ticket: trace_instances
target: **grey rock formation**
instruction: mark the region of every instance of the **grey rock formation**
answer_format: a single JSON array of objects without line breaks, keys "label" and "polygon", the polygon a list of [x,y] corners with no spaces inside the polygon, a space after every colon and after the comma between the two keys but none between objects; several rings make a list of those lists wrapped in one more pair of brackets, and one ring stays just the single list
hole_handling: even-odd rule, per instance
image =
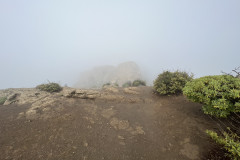
[{"label": "grey rock formation", "polygon": [[78,89],[68,88],[64,88],[62,92],[63,92],[63,96],[70,98],[74,98],[89,99],[94,99],[100,96],[100,92],[99,91],[91,90]]},{"label": "grey rock formation", "polygon": [[[62,111],[64,107],[63,103],[69,105],[77,102],[74,100],[79,99],[78,103],[84,103],[92,101],[91,104],[95,107],[97,107],[93,104],[97,101],[106,102],[123,103],[121,102],[128,103],[143,103],[150,102],[146,99],[140,98],[141,91],[138,87],[122,88],[110,86],[106,86],[100,90],[98,89],[80,89],[65,87],[59,92],[50,93],[34,88],[24,88],[10,89],[0,90],[0,97],[6,97],[7,99],[3,105],[8,106],[14,105],[23,106],[27,108],[18,114],[17,118],[25,118],[30,121],[36,119],[43,119],[45,120],[58,115],[59,111]],[[88,105],[87,110],[90,112],[94,112]],[[108,113],[103,113],[106,118]],[[0,107],[2,107],[1,103]]]},{"label": "grey rock formation", "polygon": [[81,74],[79,79],[77,83],[73,86],[77,88],[100,88],[106,83],[112,83],[112,84],[116,83],[120,86],[126,82],[129,81],[133,81],[137,79],[143,79],[140,69],[136,63],[132,62],[126,62],[120,64],[116,67],[112,66],[103,66],[97,67],[89,71],[87,71]]}]

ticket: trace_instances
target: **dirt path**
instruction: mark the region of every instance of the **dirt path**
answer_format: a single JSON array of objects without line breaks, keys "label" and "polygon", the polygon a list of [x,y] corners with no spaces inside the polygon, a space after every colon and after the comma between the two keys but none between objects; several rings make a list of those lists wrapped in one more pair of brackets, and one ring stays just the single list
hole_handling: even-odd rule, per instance
[{"label": "dirt path", "polygon": [[[215,126],[200,110],[201,106],[197,104],[189,102],[182,96],[162,97],[158,97],[152,93],[151,88],[146,87],[139,89],[136,93],[124,92],[123,90],[113,91],[108,96],[114,95],[118,97],[89,99],[69,98],[63,97],[59,95],[54,95],[52,103],[46,103],[43,108],[34,108],[34,114],[27,116],[27,112],[32,113],[33,103],[25,104],[13,104],[0,106],[0,159],[24,159],[28,160],[47,159],[52,160],[56,159],[67,160],[102,160],[157,160],[161,159],[165,160],[194,160],[205,159],[205,157],[214,146],[205,134],[205,130]],[[123,100],[123,97],[127,97],[127,99]]]}]

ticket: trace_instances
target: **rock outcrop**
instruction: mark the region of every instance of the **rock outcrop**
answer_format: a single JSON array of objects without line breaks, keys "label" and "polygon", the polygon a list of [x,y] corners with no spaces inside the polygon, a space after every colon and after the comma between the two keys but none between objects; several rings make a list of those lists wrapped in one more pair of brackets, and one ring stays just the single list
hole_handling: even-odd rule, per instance
[{"label": "rock outcrop", "polygon": [[47,119],[57,115],[57,113],[63,109],[62,102],[71,104],[77,101],[80,102],[98,102],[100,101],[104,103],[106,102],[123,103],[137,103],[146,102],[148,99],[143,99],[138,96],[141,94],[141,90],[137,87],[122,88],[114,86],[106,86],[101,89],[80,89],[65,87],[59,92],[50,93],[34,88],[10,89],[0,90],[0,97],[6,97],[6,101],[3,105],[7,106],[9,105],[28,106],[26,111],[19,113],[18,118],[24,117],[27,119],[31,120],[39,118],[42,119]]},{"label": "rock outcrop", "polygon": [[113,83],[115,83],[119,85],[120,86],[126,82],[129,81],[133,81],[137,79],[143,79],[140,69],[136,63],[132,62],[126,62],[120,64],[116,67],[112,66],[103,66],[97,67],[89,71],[87,71],[81,74],[79,79],[77,83],[76,83],[74,87],[77,88],[101,88],[104,84],[109,83],[115,84]]},{"label": "rock outcrop", "polygon": [[70,98],[74,98],[89,99],[94,99],[100,96],[100,92],[95,90],[91,90],[77,89],[69,88],[65,88],[63,91],[63,96]]}]

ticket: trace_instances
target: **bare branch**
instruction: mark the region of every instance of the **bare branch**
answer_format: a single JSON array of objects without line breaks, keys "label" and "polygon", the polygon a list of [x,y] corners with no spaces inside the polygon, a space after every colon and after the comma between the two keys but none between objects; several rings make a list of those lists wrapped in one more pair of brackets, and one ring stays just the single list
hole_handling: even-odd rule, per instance
[{"label": "bare branch", "polygon": [[[222,74],[224,74],[224,75],[230,75],[230,76],[233,76],[233,77],[240,78],[240,66],[239,67],[237,67],[236,68],[232,70],[232,72],[228,73],[221,71]],[[233,75],[236,74],[236,76]],[[234,72],[232,73],[232,72]],[[233,73],[235,73],[233,74]]]},{"label": "bare branch", "polygon": [[222,74],[227,75],[233,76],[232,73],[228,73],[221,71]]},{"label": "bare branch", "polygon": [[237,74],[236,78],[237,77],[240,75],[240,66],[238,67],[234,68],[236,69],[231,70]]}]

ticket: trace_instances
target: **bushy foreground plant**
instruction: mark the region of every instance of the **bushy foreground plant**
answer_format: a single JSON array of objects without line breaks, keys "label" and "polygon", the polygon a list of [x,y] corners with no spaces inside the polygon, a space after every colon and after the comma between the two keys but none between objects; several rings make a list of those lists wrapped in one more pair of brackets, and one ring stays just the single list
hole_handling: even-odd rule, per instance
[{"label": "bushy foreground plant", "polygon": [[188,99],[189,99],[194,102],[198,102],[202,104],[203,104],[203,109],[204,113],[216,116],[217,117],[227,117],[232,112],[240,112],[240,79],[232,77],[233,76],[227,75],[218,75],[216,76],[208,76],[199,78],[187,83],[184,89],[183,90],[184,95],[186,95]]},{"label": "bushy foreground plant", "polygon": [[227,155],[232,158],[231,159],[235,160],[239,160],[240,158],[240,137],[236,134],[230,131],[232,130],[228,129],[230,132],[231,133],[223,132],[223,137],[219,136],[218,135],[216,132],[209,130],[206,131],[207,134],[217,143],[223,146],[229,154]]},{"label": "bushy foreground plant", "polygon": [[7,97],[0,97],[0,105],[3,105],[7,99]]},{"label": "bushy foreground plant", "polygon": [[187,82],[192,80],[193,79],[193,75],[189,75],[188,73],[180,71],[171,72],[169,71],[164,71],[163,73],[159,74],[157,78],[154,82],[154,90],[161,95],[165,95],[176,94],[182,93],[182,90]]},{"label": "bushy foreground plant", "polygon": [[50,92],[51,93],[56,92],[60,92],[62,89],[62,87],[57,83],[50,82],[52,83],[38,85],[36,88],[41,90],[42,91]]},{"label": "bushy foreground plant", "polygon": [[[213,116],[227,118],[231,113],[235,113],[240,112],[240,79],[234,77],[230,75],[218,75],[216,76],[208,76],[199,78],[187,83],[183,90],[184,95],[186,95],[191,101],[196,102],[203,104],[203,110],[205,114],[209,114]],[[233,133],[228,127],[228,132],[222,132],[223,136],[219,136],[216,132],[209,130],[205,131],[209,136],[219,144],[223,146],[226,151],[228,152],[230,157],[235,160],[240,160],[240,137],[235,133]]]},{"label": "bushy foreground plant", "polygon": [[134,80],[132,84],[133,87],[144,86],[146,86],[146,82],[142,80]]}]

